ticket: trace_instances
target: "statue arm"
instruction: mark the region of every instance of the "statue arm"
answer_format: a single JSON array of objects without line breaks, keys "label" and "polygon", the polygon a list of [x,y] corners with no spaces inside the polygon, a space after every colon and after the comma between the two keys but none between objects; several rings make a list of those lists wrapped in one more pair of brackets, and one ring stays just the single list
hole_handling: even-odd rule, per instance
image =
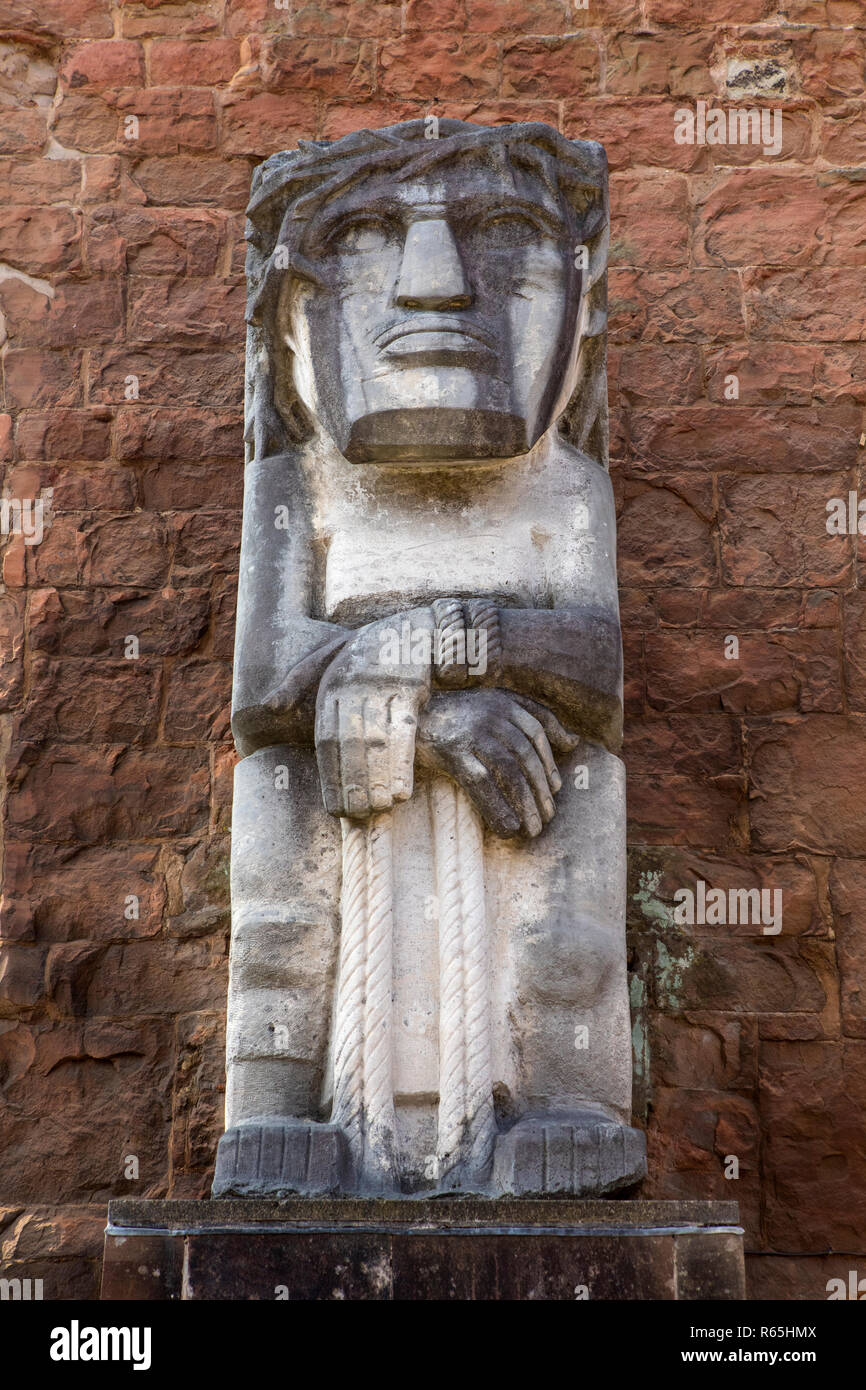
[{"label": "statue arm", "polygon": [[[395,617],[353,629],[312,617],[316,584],[316,548],[310,534],[310,513],[299,468],[291,455],[252,461],[247,467],[235,648],[232,729],[238,751],[245,757],[263,747],[283,743],[317,748],[320,759],[341,761],[334,751],[341,744],[340,723],[347,724],[356,703],[362,720],[368,722],[371,747],[378,745],[389,716],[396,720],[396,742],[414,725],[414,717],[400,720],[397,713],[423,703],[429,690],[429,666],[412,662],[406,668],[382,658],[382,629],[393,629]],[[409,618],[416,630],[431,628],[431,610],[422,607],[396,616]],[[401,779],[411,789],[411,766]],[[412,761],[408,746],[402,761]],[[334,781],[330,770],[324,782]]]},{"label": "statue arm", "polygon": [[289,455],[250,461],[246,468],[234,668],[232,730],[239,753],[244,757],[264,746],[280,743],[312,745],[316,695],[322,675],[336,656],[354,635],[352,630],[312,617],[315,563],[303,483],[296,461]]},{"label": "statue arm", "polygon": [[553,610],[523,609],[500,609],[498,613],[502,652],[498,672],[490,670],[483,683],[509,689],[535,700],[552,710],[566,727],[616,752],[621,745],[623,716],[622,701],[622,647],[618,614],[606,607],[589,605]]},{"label": "statue arm", "polygon": [[[270,685],[263,683],[261,697],[251,699],[240,708],[236,699],[232,717],[232,729],[236,744],[243,757],[262,747],[279,743],[313,746],[316,700],[321,679],[333,659],[342,651],[353,635],[352,631],[329,624],[315,624],[326,631],[306,634],[311,644],[300,650],[299,658],[284,677]],[[295,636],[302,636],[300,629]]]}]

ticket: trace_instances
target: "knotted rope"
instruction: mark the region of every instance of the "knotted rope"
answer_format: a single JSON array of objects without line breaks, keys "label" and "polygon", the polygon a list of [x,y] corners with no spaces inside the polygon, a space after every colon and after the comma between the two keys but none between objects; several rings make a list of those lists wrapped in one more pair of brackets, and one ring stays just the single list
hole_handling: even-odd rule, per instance
[{"label": "knotted rope", "polygon": [[358,1174],[367,1186],[391,1188],[396,1183],[395,1151],[396,1129],[393,1099],[392,962],[393,954],[393,908],[391,814],[384,812],[363,823],[342,819],[343,860],[341,949],[334,1026],[334,1087],[333,1120],[344,1129]]},{"label": "knotted rope", "polygon": [[432,783],[431,800],[439,914],[440,1009],[439,1026],[440,1084],[437,1150],[440,1178],[464,1165],[476,1178],[486,1176],[492,1157],[496,1129],[493,1104],[490,1036],[489,953],[484,890],[483,838],[479,820],[464,791],[445,777],[436,777]]},{"label": "knotted rope", "polygon": [[[392,1015],[393,897],[391,813],[385,812],[361,823],[343,819],[342,939],[334,1024],[334,1088],[333,1119],[345,1132],[358,1176],[366,1186],[382,1190],[397,1188],[396,1127],[393,1097],[393,1019]],[[484,897],[483,841],[480,823],[465,793],[446,777],[436,777],[430,795],[439,919],[439,967],[440,971],[438,1165],[440,1180],[465,1169],[481,1180],[489,1170],[496,1131],[491,1078],[488,938]]]}]

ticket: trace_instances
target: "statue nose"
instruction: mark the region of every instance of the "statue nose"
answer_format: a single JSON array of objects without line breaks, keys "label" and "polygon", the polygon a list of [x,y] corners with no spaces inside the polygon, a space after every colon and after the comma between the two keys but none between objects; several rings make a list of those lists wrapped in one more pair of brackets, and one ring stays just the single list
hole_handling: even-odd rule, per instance
[{"label": "statue nose", "polygon": [[397,304],[403,307],[432,310],[465,308],[471,304],[472,298],[457,246],[447,222],[442,218],[419,220],[409,227],[406,237],[400,274],[395,297]]}]

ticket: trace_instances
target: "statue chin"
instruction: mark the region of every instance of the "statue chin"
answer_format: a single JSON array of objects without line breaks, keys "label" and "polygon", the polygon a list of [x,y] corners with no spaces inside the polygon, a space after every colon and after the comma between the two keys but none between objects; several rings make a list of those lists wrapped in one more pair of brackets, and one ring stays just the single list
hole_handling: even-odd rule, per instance
[{"label": "statue chin", "polygon": [[386,463],[409,466],[448,461],[466,461],[510,458],[529,452],[543,431],[539,428],[530,432],[529,423],[524,417],[495,410],[417,406],[377,411],[358,417],[334,437],[342,454],[352,463]]}]

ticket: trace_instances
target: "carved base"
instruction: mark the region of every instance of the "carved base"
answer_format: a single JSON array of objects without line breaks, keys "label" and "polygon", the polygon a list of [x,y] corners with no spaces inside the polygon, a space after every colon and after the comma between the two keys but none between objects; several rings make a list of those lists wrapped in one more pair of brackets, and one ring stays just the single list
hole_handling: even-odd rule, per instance
[{"label": "carved base", "polygon": [[646,1139],[642,1131],[616,1123],[594,1112],[581,1112],[567,1117],[526,1117],[498,1139],[495,1151],[493,1185],[495,1190],[517,1196],[605,1196],[634,1186],[646,1176]]},{"label": "carved base", "polygon": [[278,1202],[113,1200],[109,1207],[102,1291],[105,1300],[415,1300],[598,1301],[743,1299],[744,1289],[742,1233],[735,1202],[681,1201],[587,1201],[449,1198],[432,1200],[297,1199]]},{"label": "carved base", "polygon": [[212,1197],[258,1197],[323,1196],[345,1191],[350,1181],[351,1164],[344,1134],[338,1126],[298,1120],[270,1119],[243,1123],[227,1131],[219,1141]]},{"label": "carved base", "polygon": [[[642,1131],[616,1123],[595,1112],[579,1112],[570,1116],[526,1117],[496,1140],[492,1181],[480,1181],[461,1166],[417,1193],[421,1195],[450,1194],[585,1197],[603,1197],[635,1187],[646,1175],[646,1140]],[[331,1195],[398,1196],[401,1188],[397,1178],[355,1173],[345,1134],[337,1125],[276,1118],[245,1122],[227,1131],[219,1141],[212,1197],[278,1198]]]}]

